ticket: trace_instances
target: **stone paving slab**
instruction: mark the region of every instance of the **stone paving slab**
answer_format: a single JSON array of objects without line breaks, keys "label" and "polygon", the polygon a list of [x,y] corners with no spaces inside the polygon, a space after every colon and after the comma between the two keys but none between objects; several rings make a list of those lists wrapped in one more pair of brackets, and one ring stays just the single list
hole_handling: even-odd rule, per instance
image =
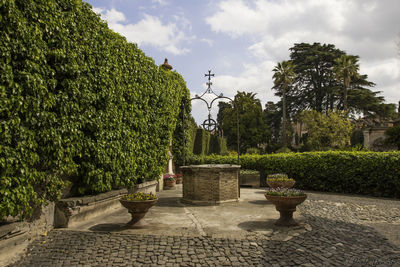
[{"label": "stone paving slab", "polygon": [[[53,230],[30,245],[27,255],[13,266],[400,266],[400,247],[396,245],[397,239],[391,240],[387,237],[395,233],[377,230],[376,224],[385,229],[394,229],[398,224],[397,217],[399,210],[398,201],[364,198],[360,197],[361,201],[351,201],[351,197],[321,194],[310,192],[309,199],[299,207],[296,217],[301,223],[297,228],[273,227],[273,222],[279,215],[265,199],[260,189],[242,189],[241,202],[214,206],[199,207],[180,204],[178,200],[181,193],[177,190],[172,190],[161,193],[159,203],[145,216],[147,225],[133,229],[126,229],[122,223],[130,220],[126,211],[120,210],[87,223],[78,229],[69,229]],[[380,222],[376,222],[375,211],[370,205],[391,209],[387,218],[377,211]],[[372,220],[362,220],[369,216],[356,216],[365,209],[370,213]]]},{"label": "stone paving slab", "polygon": [[[239,202],[226,203],[219,205],[198,205],[184,204],[180,202],[182,195],[181,186],[177,186],[177,190],[168,190],[159,193],[159,200],[157,204],[151,208],[142,221],[144,224],[132,229],[125,227],[125,223],[130,220],[130,215],[127,210],[122,207],[116,209],[111,213],[88,222],[69,229],[97,231],[106,231],[135,234],[169,235],[184,236],[199,236],[199,235],[216,237],[237,238],[267,238],[274,234],[274,232],[283,228],[274,226],[275,219],[279,218],[279,212],[277,212],[274,206],[265,199],[263,190],[245,189],[241,189],[241,197]],[[304,219],[299,212],[295,212],[294,217],[301,226],[289,229],[292,231],[305,231],[306,223]]]}]

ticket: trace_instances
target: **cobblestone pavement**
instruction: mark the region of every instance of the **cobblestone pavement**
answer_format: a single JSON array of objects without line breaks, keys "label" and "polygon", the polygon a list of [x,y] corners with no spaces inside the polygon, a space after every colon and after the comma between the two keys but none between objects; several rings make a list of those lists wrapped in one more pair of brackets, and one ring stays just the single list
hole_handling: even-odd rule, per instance
[{"label": "cobblestone pavement", "polygon": [[[30,245],[26,257],[11,266],[400,266],[400,248],[391,242],[371,225],[371,223],[384,223],[384,227],[400,227],[400,210],[397,202],[372,201],[366,202],[351,200],[345,197],[333,197],[311,194],[308,200],[298,207],[307,224],[294,229],[277,228],[264,234],[250,232],[243,238],[221,238],[208,235],[192,236],[140,235],[131,233],[78,231],[74,230],[53,230],[47,236],[43,236]],[[385,207],[388,212],[382,212]]]}]

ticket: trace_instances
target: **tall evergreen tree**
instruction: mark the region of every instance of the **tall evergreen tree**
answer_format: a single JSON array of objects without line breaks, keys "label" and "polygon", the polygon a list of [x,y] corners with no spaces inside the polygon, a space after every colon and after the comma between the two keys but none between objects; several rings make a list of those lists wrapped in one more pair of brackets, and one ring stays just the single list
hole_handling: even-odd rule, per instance
[{"label": "tall evergreen tree", "polygon": [[346,113],[347,111],[347,95],[348,89],[350,86],[350,82],[355,79],[359,78],[359,71],[358,56],[341,55],[340,57],[335,59],[335,63],[336,63],[333,68],[334,74],[337,80],[343,84],[343,109]]},{"label": "tall evergreen tree", "polygon": [[273,70],[274,87],[280,88],[282,91],[282,109],[283,117],[282,138],[282,142],[284,147],[288,146],[287,145],[286,136],[286,126],[287,122],[286,117],[286,93],[289,88],[293,83],[296,77],[294,70],[294,64],[290,61],[283,61],[282,63],[278,62],[277,66]]}]

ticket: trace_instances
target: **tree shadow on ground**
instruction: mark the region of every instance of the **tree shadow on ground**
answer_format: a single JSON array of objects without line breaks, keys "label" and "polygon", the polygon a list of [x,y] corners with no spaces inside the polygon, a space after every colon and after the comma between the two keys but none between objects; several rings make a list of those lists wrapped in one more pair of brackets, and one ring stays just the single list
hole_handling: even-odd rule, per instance
[{"label": "tree shadow on ground", "polygon": [[182,208],[184,204],[180,203],[181,199],[181,197],[166,197],[164,198],[159,198],[156,204],[156,206],[163,207],[178,207]]},{"label": "tree shadow on ground", "polygon": [[125,223],[107,223],[97,224],[89,228],[90,231],[97,232],[121,232],[126,230],[145,229],[150,229],[159,228],[159,225],[155,225],[154,223],[148,222],[147,222],[143,219],[133,226],[129,226]]},{"label": "tree shadow on ground", "polygon": [[276,219],[266,219],[268,220],[256,221],[249,221],[243,222],[238,224],[238,227],[244,230],[249,231],[259,231],[266,230],[277,229],[277,226],[274,225]]},{"label": "tree shadow on ground", "polygon": [[265,199],[266,200],[257,200],[249,201],[248,203],[252,204],[263,205],[272,205],[272,203]]},{"label": "tree shadow on ground", "polygon": [[102,224],[97,224],[89,228],[90,231],[101,232],[117,232],[129,229],[126,225],[126,223],[104,223]]},{"label": "tree shadow on ground", "polygon": [[[287,241],[280,241],[266,240],[262,241],[263,252],[262,259],[264,264],[276,261],[282,263],[283,260],[285,265],[299,265],[308,263],[317,266],[327,265],[334,266],[399,266],[400,262],[400,248],[391,243],[382,235],[373,228],[369,226],[334,220],[308,215],[303,215],[306,223],[310,225],[312,229],[292,238]],[[253,222],[253,227],[259,228],[268,226],[267,222],[263,224]],[[252,222],[247,222],[241,227],[250,227]],[[284,255],[281,254],[284,250]]]}]

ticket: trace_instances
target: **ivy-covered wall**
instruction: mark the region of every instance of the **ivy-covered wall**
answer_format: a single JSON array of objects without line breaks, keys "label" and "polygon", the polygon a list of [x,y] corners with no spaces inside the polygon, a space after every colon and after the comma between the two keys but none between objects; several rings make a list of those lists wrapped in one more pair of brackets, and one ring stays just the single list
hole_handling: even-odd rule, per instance
[{"label": "ivy-covered wall", "polygon": [[138,179],[153,179],[158,177],[165,167],[169,140],[174,130],[181,103],[184,99],[189,99],[189,92],[182,77],[178,73],[165,70],[159,67],[134,44],[127,42],[125,38],[114,32],[91,9],[90,5],[79,0],[2,0],[0,4],[0,200],[0,219],[6,216],[29,215],[33,207],[41,204],[46,200],[56,200],[59,196],[64,180],[73,180],[77,193],[84,194],[103,192],[116,188],[133,186]]}]

